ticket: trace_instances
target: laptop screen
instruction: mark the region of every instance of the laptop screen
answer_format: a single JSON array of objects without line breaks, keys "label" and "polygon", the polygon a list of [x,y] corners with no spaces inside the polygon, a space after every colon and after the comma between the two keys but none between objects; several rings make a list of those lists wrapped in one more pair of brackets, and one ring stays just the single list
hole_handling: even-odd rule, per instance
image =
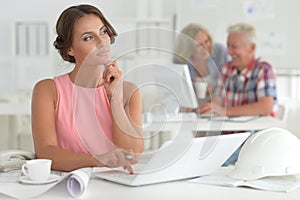
[{"label": "laptop screen", "polygon": [[176,112],[179,107],[196,108],[198,105],[197,98],[195,93],[193,87],[189,70],[187,64],[175,64],[172,63],[168,64],[148,64],[139,66],[129,71],[123,75],[124,80],[135,83],[138,87],[141,93],[143,102],[143,111],[148,111],[148,109],[153,109],[153,106],[160,106],[164,108],[166,112]]}]

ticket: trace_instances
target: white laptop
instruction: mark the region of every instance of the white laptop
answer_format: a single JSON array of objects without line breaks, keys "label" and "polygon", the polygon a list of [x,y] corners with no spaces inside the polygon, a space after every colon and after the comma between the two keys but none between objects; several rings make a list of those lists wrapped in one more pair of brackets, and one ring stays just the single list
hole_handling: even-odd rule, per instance
[{"label": "white laptop", "polygon": [[209,174],[220,168],[222,165],[243,142],[249,137],[250,133],[249,132],[239,133],[225,135],[201,137],[192,138],[187,137],[183,134],[167,144],[163,145],[150,159],[149,161],[144,164],[139,164],[133,165],[136,174],[129,174],[127,171],[116,169],[94,173],[95,176],[106,180],[130,186],[138,186],[159,183],[177,180],[187,179]]}]

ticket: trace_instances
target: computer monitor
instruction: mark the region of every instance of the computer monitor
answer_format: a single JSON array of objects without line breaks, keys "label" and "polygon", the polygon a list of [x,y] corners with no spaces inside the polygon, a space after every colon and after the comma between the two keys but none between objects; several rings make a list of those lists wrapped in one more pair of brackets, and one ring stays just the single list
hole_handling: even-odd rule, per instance
[{"label": "computer monitor", "polygon": [[[175,64],[171,63],[169,64],[147,64],[138,66],[127,72],[123,74],[123,79],[135,83],[139,87],[142,97],[143,102],[143,106],[147,106],[152,108],[158,105],[163,106],[169,112],[174,112],[174,107],[179,107],[196,108],[198,104],[197,98],[193,86],[189,70],[188,65],[184,64]],[[148,101],[148,105],[144,105],[147,103]]]}]

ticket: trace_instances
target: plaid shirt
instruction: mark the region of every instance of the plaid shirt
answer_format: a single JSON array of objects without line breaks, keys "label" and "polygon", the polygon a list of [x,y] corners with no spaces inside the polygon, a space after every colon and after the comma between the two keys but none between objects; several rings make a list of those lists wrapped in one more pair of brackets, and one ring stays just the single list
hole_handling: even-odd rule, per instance
[{"label": "plaid shirt", "polygon": [[249,104],[256,102],[263,97],[270,96],[274,97],[274,104],[277,100],[276,83],[276,76],[270,64],[264,61],[260,61],[259,59],[253,60],[251,63],[239,73],[236,67],[230,65],[230,62],[222,68],[221,76],[218,82],[218,87],[215,94],[222,97],[223,106],[229,107],[238,106],[242,105]]}]

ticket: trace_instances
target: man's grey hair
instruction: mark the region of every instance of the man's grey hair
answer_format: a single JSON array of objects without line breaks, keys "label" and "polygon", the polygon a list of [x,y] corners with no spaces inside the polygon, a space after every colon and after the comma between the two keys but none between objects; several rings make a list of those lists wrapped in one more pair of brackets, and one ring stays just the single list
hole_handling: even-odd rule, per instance
[{"label": "man's grey hair", "polygon": [[248,44],[256,44],[256,31],[254,27],[254,26],[251,25],[246,23],[240,22],[242,23],[239,23],[229,26],[227,30],[228,34],[229,35],[237,33],[241,33],[245,35],[247,39]]}]

